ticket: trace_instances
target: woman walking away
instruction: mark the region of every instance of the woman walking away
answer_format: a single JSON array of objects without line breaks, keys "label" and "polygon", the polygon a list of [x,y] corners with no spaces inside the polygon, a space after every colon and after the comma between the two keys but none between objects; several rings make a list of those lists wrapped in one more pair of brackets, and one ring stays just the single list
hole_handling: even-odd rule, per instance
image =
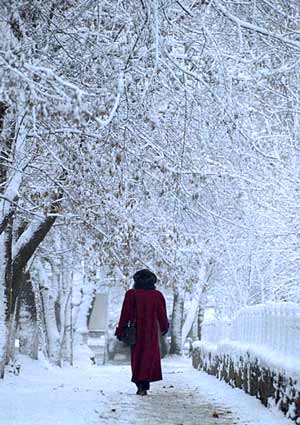
[{"label": "woman walking away", "polygon": [[137,385],[137,394],[145,396],[150,388],[150,382],[162,380],[162,376],[159,345],[159,333],[158,325],[163,335],[167,333],[169,327],[164,296],[161,292],[155,289],[155,284],[157,280],[157,276],[146,268],[135,273],[133,277],[134,281],[133,289],[128,290],[125,295],[118,327],[115,334],[121,340],[124,327],[136,320],[136,343],[132,347],[131,354],[132,381]]}]

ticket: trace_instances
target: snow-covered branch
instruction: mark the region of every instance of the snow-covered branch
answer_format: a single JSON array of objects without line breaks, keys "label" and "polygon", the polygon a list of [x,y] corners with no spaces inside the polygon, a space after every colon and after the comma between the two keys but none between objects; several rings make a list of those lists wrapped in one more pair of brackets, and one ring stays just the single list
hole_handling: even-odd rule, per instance
[{"label": "snow-covered branch", "polygon": [[225,7],[217,0],[213,0],[212,4],[226,17],[236,24],[238,26],[258,33],[267,37],[275,39],[284,43],[285,44],[298,50],[300,50],[300,43],[294,40],[289,39],[282,35],[274,33],[265,29],[261,27],[250,23],[231,14],[226,7]]}]

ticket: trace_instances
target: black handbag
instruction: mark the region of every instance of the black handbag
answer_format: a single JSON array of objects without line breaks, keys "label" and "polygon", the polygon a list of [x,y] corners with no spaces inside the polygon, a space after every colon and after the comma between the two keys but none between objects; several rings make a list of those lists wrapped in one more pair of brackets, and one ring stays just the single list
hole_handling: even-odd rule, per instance
[{"label": "black handbag", "polygon": [[125,344],[129,346],[134,346],[136,343],[137,328],[136,323],[136,294],[134,290],[134,320],[127,323],[122,330],[121,341]]}]

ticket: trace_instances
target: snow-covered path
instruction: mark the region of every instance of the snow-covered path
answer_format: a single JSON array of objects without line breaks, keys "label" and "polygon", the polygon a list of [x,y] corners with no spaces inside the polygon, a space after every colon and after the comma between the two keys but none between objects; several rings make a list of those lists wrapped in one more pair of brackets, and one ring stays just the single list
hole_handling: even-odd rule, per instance
[{"label": "snow-covered path", "polygon": [[178,358],[170,358],[163,361],[164,381],[152,384],[152,389],[146,398],[135,395],[135,387],[130,381],[130,369],[129,365],[84,366],[62,369],[52,368],[48,369],[40,363],[22,359],[22,368],[20,376],[8,375],[4,382],[0,382],[0,425],[97,425],[131,424],[196,425],[292,425],[291,421],[284,419],[279,412],[271,412],[266,409],[256,400],[238,390],[234,390],[214,378],[193,369],[190,360]]}]

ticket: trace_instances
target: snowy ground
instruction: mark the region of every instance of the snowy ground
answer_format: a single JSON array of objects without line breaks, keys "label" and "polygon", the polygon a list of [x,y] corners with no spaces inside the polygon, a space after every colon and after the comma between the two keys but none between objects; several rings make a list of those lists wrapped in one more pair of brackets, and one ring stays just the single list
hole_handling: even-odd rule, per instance
[{"label": "snowy ground", "polygon": [[152,389],[146,398],[135,395],[135,387],[130,381],[130,365],[116,365],[94,366],[81,363],[73,368],[68,367],[62,370],[50,367],[45,364],[22,358],[22,367],[20,376],[8,374],[4,382],[0,382],[0,425],[97,425],[131,424],[194,425],[290,425],[294,423],[282,417],[281,413],[268,411],[255,399],[236,389],[232,389],[215,378],[193,369],[190,360],[175,357],[163,360],[164,381],[152,384]]}]

